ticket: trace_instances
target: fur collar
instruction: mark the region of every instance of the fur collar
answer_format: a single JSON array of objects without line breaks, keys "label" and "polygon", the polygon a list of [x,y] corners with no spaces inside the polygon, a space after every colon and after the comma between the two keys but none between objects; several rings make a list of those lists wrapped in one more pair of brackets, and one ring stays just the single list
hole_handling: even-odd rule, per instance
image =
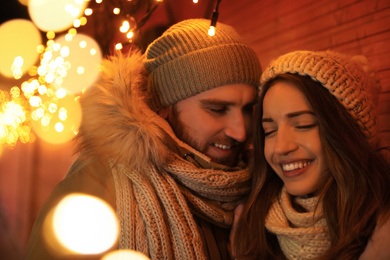
[{"label": "fur collar", "polygon": [[143,65],[144,56],[138,51],[128,54],[120,54],[103,60],[100,79],[83,94],[80,100],[83,112],[83,118],[77,138],[77,150],[82,153],[82,158],[96,157],[100,160],[113,160],[117,162],[123,162],[136,169],[142,169],[146,163],[151,163],[158,167],[166,160],[167,142],[166,132],[161,128],[161,124],[168,124],[146,105],[147,101],[146,89],[148,85],[148,74]]}]

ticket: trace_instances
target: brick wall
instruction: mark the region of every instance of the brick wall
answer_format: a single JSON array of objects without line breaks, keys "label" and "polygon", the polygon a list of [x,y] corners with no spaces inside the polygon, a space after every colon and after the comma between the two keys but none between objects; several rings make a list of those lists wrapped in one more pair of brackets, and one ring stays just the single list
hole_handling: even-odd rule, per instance
[{"label": "brick wall", "polygon": [[244,39],[248,43],[254,48],[260,58],[263,67],[269,64],[272,59],[290,51],[306,49],[311,50],[323,50],[330,49],[353,55],[362,54],[366,56],[373,69],[377,71],[382,87],[378,111],[379,130],[382,137],[390,143],[390,0],[374,0],[359,1],[353,0],[293,0],[222,0],[219,6],[219,21],[229,24],[234,26]]}]

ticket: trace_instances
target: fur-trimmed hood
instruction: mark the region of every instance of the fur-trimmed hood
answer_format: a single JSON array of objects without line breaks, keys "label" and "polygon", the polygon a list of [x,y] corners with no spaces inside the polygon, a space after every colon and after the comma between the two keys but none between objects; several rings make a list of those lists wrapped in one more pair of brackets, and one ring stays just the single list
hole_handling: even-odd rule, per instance
[{"label": "fur-trimmed hood", "polygon": [[82,107],[83,117],[77,138],[77,150],[82,153],[82,157],[95,157],[99,159],[123,162],[136,169],[140,169],[146,164],[152,163],[158,167],[166,158],[166,144],[167,136],[161,125],[168,124],[147,106],[148,98],[146,94],[148,83],[148,74],[143,64],[143,56],[138,50],[128,54],[119,54],[103,60],[100,77],[96,83],[87,90],[80,100]]}]

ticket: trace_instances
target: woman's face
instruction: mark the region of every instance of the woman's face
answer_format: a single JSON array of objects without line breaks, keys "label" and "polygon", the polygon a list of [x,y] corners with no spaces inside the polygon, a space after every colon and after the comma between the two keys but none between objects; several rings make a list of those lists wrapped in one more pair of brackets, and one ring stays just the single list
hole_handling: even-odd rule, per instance
[{"label": "woman's face", "polygon": [[269,164],[284,183],[288,192],[293,195],[298,196],[306,195],[316,191],[325,177],[326,166],[324,160],[317,119],[310,104],[302,92],[295,86],[290,83],[283,81],[278,81],[270,88],[265,95],[263,103],[263,112],[262,125],[265,135],[265,141],[264,152],[266,159]]}]

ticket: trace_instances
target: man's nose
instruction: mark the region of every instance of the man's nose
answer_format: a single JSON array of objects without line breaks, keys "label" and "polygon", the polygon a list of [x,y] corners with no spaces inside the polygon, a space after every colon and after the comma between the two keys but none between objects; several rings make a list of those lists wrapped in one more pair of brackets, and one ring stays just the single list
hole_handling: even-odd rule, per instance
[{"label": "man's nose", "polygon": [[225,135],[239,142],[243,142],[246,141],[249,122],[245,122],[249,120],[250,119],[246,119],[245,116],[240,113],[239,113],[231,120],[229,120],[225,129]]}]

